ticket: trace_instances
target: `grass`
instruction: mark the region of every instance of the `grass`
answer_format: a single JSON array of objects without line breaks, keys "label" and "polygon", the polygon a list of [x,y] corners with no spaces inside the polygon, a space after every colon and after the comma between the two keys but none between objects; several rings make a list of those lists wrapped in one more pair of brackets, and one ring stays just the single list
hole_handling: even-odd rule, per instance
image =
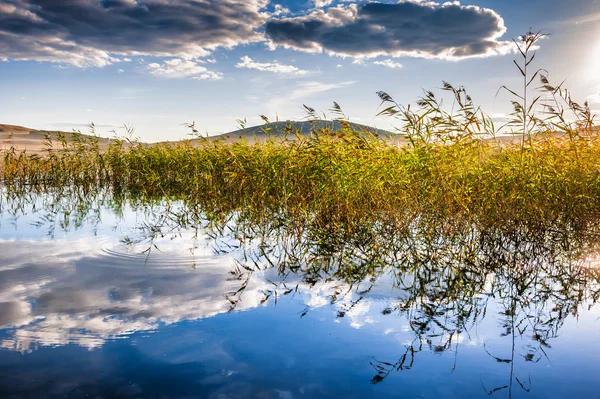
[{"label": "grass", "polygon": [[4,152],[0,169],[0,175],[5,185],[23,190],[43,191],[53,188],[78,187],[84,194],[104,187],[116,195],[125,195],[145,200],[176,199],[200,206],[203,210],[223,215],[238,210],[247,210],[255,215],[281,213],[294,217],[310,217],[322,225],[422,217],[434,220],[450,217],[486,225],[516,223],[538,224],[575,221],[595,216],[600,207],[600,141],[597,135],[559,138],[539,135],[524,149],[518,144],[504,146],[472,137],[446,144],[418,142],[413,146],[397,147],[377,138],[351,131],[336,132],[318,131],[309,137],[285,142],[273,140],[264,143],[230,142],[205,142],[195,146],[191,142],[154,146],[136,145],[124,149],[119,140],[102,153],[91,140],[48,152],[47,156],[28,155],[14,150]]},{"label": "grass", "polygon": [[[264,292],[264,301],[297,291],[299,282],[312,286],[323,281],[340,283],[330,302],[342,302],[337,315],[341,318],[371,290],[379,276],[388,276],[402,293],[382,313],[406,315],[415,338],[395,359],[372,360],[375,373],[371,383],[380,383],[392,373],[410,369],[425,345],[436,353],[458,348],[458,336],[472,332],[489,311],[498,311],[503,336],[511,340],[512,354],[487,352],[495,362],[511,363],[509,385],[485,390],[488,394],[518,386],[527,391],[530,387],[517,378],[513,364],[522,356],[526,362],[538,362],[569,317],[600,298],[600,272],[585,261],[598,253],[600,198],[600,137],[588,105],[575,103],[565,89],[551,85],[546,75],[539,71],[529,74],[534,45],[542,36],[530,32],[520,39],[522,90],[504,89],[515,98],[508,125],[498,128],[462,88],[443,83],[443,92],[451,95],[453,110],[449,112],[435,93],[426,92],[414,108],[400,106],[385,92],[378,93],[383,105],[380,114],[395,118],[408,144],[401,146],[367,132],[353,130],[337,102],[331,110],[345,126],[339,132],[317,123],[311,136],[298,135],[292,140],[271,139],[264,142],[198,140],[149,146],[129,140],[116,140],[101,151],[97,139],[75,134],[71,140],[47,141],[47,153],[42,156],[11,149],[0,154],[1,211],[23,212],[36,201],[65,228],[99,218],[101,208],[109,206],[119,213],[126,205],[149,210],[151,222],[141,225],[141,237],[150,239],[186,228],[207,229],[218,247],[233,242],[242,249],[243,259],[232,271],[232,278],[240,281],[240,289],[225,295],[234,310],[255,270],[276,267],[282,279]],[[529,95],[535,77],[541,82],[541,95]],[[354,289],[358,298],[344,304],[344,294]],[[505,141],[498,132],[514,132],[517,140]],[[310,120],[318,120],[315,109],[305,107]]]},{"label": "grass", "polygon": [[[410,369],[426,344],[436,353],[458,347],[458,337],[475,329],[488,311],[498,311],[503,334],[511,341],[512,354],[488,352],[495,362],[511,363],[509,385],[491,389],[487,394],[517,385],[527,391],[512,367],[520,355],[528,362],[539,362],[552,340],[560,335],[564,320],[600,298],[600,273],[586,261],[599,253],[600,222],[600,137],[588,104],[577,104],[563,87],[552,86],[542,70],[531,74],[532,50],[540,34],[528,33],[517,43],[523,58],[517,65],[523,78],[522,90],[503,89],[515,98],[508,125],[499,128],[473,101],[464,88],[444,83],[442,91],[451,97],[450,111],[436,93],[426,91],[415,107],[403,107],[385,92],[377,93],[383,105],[380,114],[395,118],[407,144],[402,146],[368,132],[353,130],[337,102],[331,110],[344,127],[337,132],[318,122],[310,136],[291,133],[293,139],[273,138],[264,142],[196,140],[150,146],[126,139],[114,141],[101,151],[97,139],[75,134],[71,139],[48,140],[45,155],[28,154],[13,148],[2,152],[0,163],[0,211],[26,212],[32,203],[47,211],[51,226],[67,228],[100,219],[100,210],[108,206],[120,214],[126,206],[147,210],[151,217],[139,226],[141,235],[125,241],[149,239],[148,255],[156,237],[186,229],[206,229],[214,241],[217,252],[241,249],[243,256],[230,277],[240,282],[238,290],[224,294],[234,310],[256,269],[277,268],[281,280],[264,291],[264,301],[297,291],[300,282],[311,286],[323,281],[340,283],[330,302],[342,301],[337,317],[341,317],[367,294],[380,276],[387,276],[404,294],[390,304],[382,313],[406,315],[415,338],[395,359],[372,360],[375,373],[371,383],[379,383],[394,372]],[[537,77],[541,85],[539,94],[531,97],[531,85]],[[358,298],[344,304],[344,295],[352,289]],[[319,119],[315,110],[305,106],[310,121]],[[507,141],[499,133],[514,133],[515,140]]]},{"label": "grass", "polygon": [[[193,141],[149,146],[129,140],[115,140],[104,150],[100,150],[97,139],[75,134],[69,142],[62,136],[57,142],[48,139],[46,155],[29,154],[12,149],[3,151],[0,166],[0,178],[8,191],[18,193],[68,190],[86,198],[99,192],[112,197],[145,202],[181,200],[188,208],[215,220],[225,220],[233,214],[238,218],[256,221],[275,219],[290,223],[310,224],[324,231],[351,231],[382,223],[401,229],[416,220],[435,228],[442,224],[454,229],[461,226],[541,228],[554,225],[566,229],[585,225],[596,218],[600,209],[600,138],[588,105],[574,102],[565,88],[552,86],[542,69],[530,75],[534,45],[543,35],[529,32],[515,42],[523,59],[515,63],[523,77],[522,93],[502,87],[514,96],[512,117],[506,126],[499,128],[473,101],[464,88],[444,83],[442,90],[450,95],[453,105],[450,112],[433,92],[426,92],[415,108],[400,106],[385,92],[378,93],[383,105],[380,114],[396,118],[399,124],[398,130],[410,143],[401,147],[370,133],[353,130],[337,102],[331,110],[345,127],[335,133],[319,123],[310,136],[297,135],[294,140],[271,139],[264,142]],[[520,139],[510,143],[498,139],[499,131],[517,133]],[[535,78],[541,82],[540,94],[532,100],[528,95]],[[317,120],[317,112],[305,105],[309,119]]]}]

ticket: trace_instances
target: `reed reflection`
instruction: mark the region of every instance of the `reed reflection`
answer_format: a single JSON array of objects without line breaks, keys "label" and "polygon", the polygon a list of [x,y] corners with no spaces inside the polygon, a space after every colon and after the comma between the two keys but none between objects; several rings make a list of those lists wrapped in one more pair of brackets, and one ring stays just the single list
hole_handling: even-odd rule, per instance
[{"label": "reed reflection", "polygon": [[370,362],[375,372],[371,380],[373,384],[382,383],[391,373],[406,372],[413,368],[422,351],[437,353],[453,351],[456,359],[463,339],[473,340],[479,324],[491,316],[497,320],[497,335],[509,344],[491,348],[485,340],[481,343],[491,361],[510,365],[506,385],[491,386],[482,379],[483,390],[489,395],[506,390],[511,398],[516,388],[528,392],[531,388],[531,375],[518,372],[523,362],[534,363],[551,359],[552,341],[560,336],[562,326],[568,318],[576,318],[597,303],[600,292],[600,270],[596,267],[598,252],[598,225],[586,224],[584,228],[568,226],[547,226],[543,228],[527,226],[493,229],[446,220],[433,227],[415,219],[400,229],[384,224],[355,226],[344,231],[332,229],[321,230],[295,225],[292,231],[272,225],[262,231],[262,226],[237,224],[234,235],[242,243],[249,237],[259,240],[246,253],[247,262],[236,267],[235,274],[242,282],[240,291],[230,294],[237,298],[251,277],[253,270],[268,267],[277,269],[280,280],[267,291],[263,300],[289,294],[300,286],[313,287],[323,282],[335,282],[335,287],[327,299],[338,307],[337,317],[341,318],[369,296],[375,286],[390,283],[388,305],[381,314],[407,320],[413,335],[412,342],[399,351],[397,358],[375,359]]},{"label": "reed reflection", "polygon": [[[596,303],[600,294],[600,270],[595,267],[598,251],[599,224],[592,219],[555,221],[544,225],[510,224],[492,226],[465,218],[432,218],[421,215],[380,215],[379,219],[351,220],[323,214],[298,214],[251,209],[224,210],[220,208],[174,200],[153,201],[106,192],[90,195],[63,192],[23,196],[4,191],[3,212],[14,219],[32,210],[40,213],[37,227],[54,236],[56,229],[76,229],[87,224],[94,226],[102,223],[102,213],[111,212],[121,216],[130,211],[140,213],[133,234],[121,237],[123,243],[135,247],[149,259],[153,250],[160,250],[160,239],[191,237],[192,245],[181,244],[193,253],[199,239],[209,239],[214,253],[235,255],[227,273],[212,276],[211,301],[217,297],[228,306],[213,306],[213,313],[188,312],[170,322],[255,307],[298,293],[313,293],[335,309],[335,317],[342,319],[373,297],[386,302],[381,315],[407,325],[412,338],[395,355],[370,360],[373,384],[383,384],[390,375],[414,369],[423,353],[454,353],[455,361],[452,371],[460,366],[459,356],[463,341],[477,341],[477,327],[486,320],[494,319],[500,344],[481,340],[481,344],[490,361],[508,365],[506,384],[493,386],[482,377],[482,389],[488,394],[507,392],[510,398],[515,390],[530,391],[531,375],[520,372],[524,364],[536,364],[552,358],[552,342],[557,339],[566,320],[577,317]],[[148,318],[147,310],[137,312],[127,311],[128,317],[138,321],[136,314]],[[315,308],[308,300],[305,309],[299,316],[304,317]]]}]

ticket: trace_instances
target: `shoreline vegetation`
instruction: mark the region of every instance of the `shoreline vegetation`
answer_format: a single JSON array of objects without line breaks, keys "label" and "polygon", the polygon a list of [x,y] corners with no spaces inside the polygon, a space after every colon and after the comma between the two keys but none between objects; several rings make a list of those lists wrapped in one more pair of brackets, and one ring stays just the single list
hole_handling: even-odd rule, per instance
[{"label": "shoreline vegetation", "polygon": [[[552,86],[543,69],[531,74],[527,69],[535,57],[535,44],[544,35],[530,32],[515,41],[522,59],[515,63],[524,79],[521,92],[503,87],[513,98],[513,111],[506,126],[499,127],[476,105],[463,87],[456,87],[444,82],[442,91],[451,97],[452,107],[446,107],[438,95],[428,90],[414,108],[401,106],[385,92],[377,92],[381,102],[381,115],[396,118],[398,134],[406,141],[401,145],[369,130],[358,130],[335,102],[330,111],[341,128],[333,130],[331,124],[324,124],[316,110],[305,105],[308,121],[313,127],[309,135],[290,128],[286,136],[275,135],[263,140],[211,140],[200,137],[180,142],[149,145],[128,138],[102,143],[98,137],[72,133],[69,141],[63,133],[46,137],[42,154],[33,154],[13,148],[1,151],[0,177],[6,191],[20,194],[69,191],[85,196],[101,192],[113,197],[145,202],[182,201],[186,206],[215,220],[226,220],[232,213],[256,221],[273,218],[291,223],[309,223],[325,230],[351,232],[365,226],[383,224],[402,228],[403,224],[417,220],[436,228],[458,226],[504,227],[527,226],[534,228],[559,225],[566,229],[577,228],[594,222],[600,210],[600,136],[589,105],[576,103],[562,86]],[[531,99],[532,84],[539,81],[538,96]],[[513,133],[513,139],[505,139],[507,132]],[[273,125],[263,116],[267,127]],[[195,133],[194,124],[188,126]]]},{"label": "shoreline vegetation", "polygon": [[[203,240],[211,242],[216,263],[220,254],[235,253],[235,260],[227,276],[232,290],[223,294],[231,312],[252,294],[252,278],[265,282],[259,304],[327,284],[331,289],[323,295],[336,310],[336,319],[345,317],[364,298],[384,304],[380,315],[404,316],[405,332],[414,336],[384,359],[368,357],[374,371],[371,384],[379,384],[392,374],[411,369],[427,353],[455,352],[454,369],[461,340],[475,331],[479,344],[495,364],[505,364],[508,382],[483,388],[488,396],[498,391],[531,390],[531,378],[523,380],[531,365],[543,359],[570,319],[585,315],[600,298],[600,133],[588,104],[578,104],[562,86],[552,86],[543,70],[530,73],[536,43],[544,35],[530,32],[515,42],[522,59],[515,63],[524,80],[521,90],[501,88],[512,96],[513,109],[505,126],[497,126],[473,101],[464,88],[444,83],[442,91],[452,102],[448,108],[439,94],[427,91],[414,107],[401,105],[385,92],[378,92],[382,115],[396,119],[399,141],[352,124],[336,102],[329,111],[336,125],[325,124],[317,110],[305,105],[310,132],[299,131],[291,125],[281,136],[266,116],[260,139],[210,139],[199,137],[179,142],[148,145],[129,137],[107,140],[91,135],[53,133],[44,138],[44,150],[34,154],[14,147],[0,151],[0,222],[15,225],[20,218],[55,239],[55,231],[91,227],[117,228],[102,218],[111,212],[118,217],[136,216],[120,241],[148,258],[164,239],[193,238],[180,248],[193,254]],[[137,277],[139,273],[166,278],[132,262],[123,276],[133,281],[121,292],[113,286],[104,291],[133,303],[126,288],[153,287]],[[480,340],[477,327],[488,317],[494,317],[501,341]],[[171,302],[189,301],[185,289],[194,289],[194,279],[180,290],[162,290]],[[44,295],[62,288],[59,283],[44,286]],[[392,294],[381,294],[379,283],[393,286]],[[67,274],[68,289],[79,275]],[[108,312],[113,312],[117,304],[110,298]],[[303,317],[312,309],[309,304],[298,317]],[[95,279],[86,267],[75,267]],[[541,84],[532,98],[534,81]],[[264,273],[273,268],[278,277]],[[196,134],[194,122],[187,127]]]},{"label": "shoreline vegetation", "polygon": [[3,151],[0,176],[4,185],[15,189],[42,192],[59,188],[76,187],[87,193],[107,189],[115,194],[126,193],[149,200],[176,199],[214,209],[218,213],[246,209],[254,211],[283,212],[295,215],[310,213],[340,222],[402,217],[464,218],[490,224],[514,222],[540,223],[593,217],[600,208],[600,138],[595,129],[571,131],[562,136],[543,132],[531,134],[526,143],[512,142],[500,144],[492,140],[482,140],[472,133],[445,141],[416,139],[412,136],[410,145],[397,146],[371,134],[343,128],[335,132],[328,129],[317,129],[308,136],[298,136],[293,140],[270,139],[263,142],[230,141],[190,141],[149,146],[124,140],[115,140],[101,151],[96,138],[73,135],[74,141],[49,142],[45,155],[29,154],[12,149]]}]

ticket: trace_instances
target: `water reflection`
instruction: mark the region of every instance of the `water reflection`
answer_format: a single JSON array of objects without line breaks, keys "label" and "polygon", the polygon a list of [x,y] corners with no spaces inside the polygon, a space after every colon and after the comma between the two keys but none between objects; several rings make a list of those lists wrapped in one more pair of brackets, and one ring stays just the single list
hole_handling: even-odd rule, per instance
[{"label": "water reflection", "polygon": [[[215,217],[181,203],[85,202],[86,206],[68,196],[3,198],[2,238],[0,242],[0,347],[7,353],[22,353],[20,373],[42,373],[46,364],[71,365],[67,392],[47,379],[33,391],[45,388],[57,395],[142,396],[181,396],[220,397],[275,397],[390,396],[401,383],[409,396],[478,397],[492,395],[541,397],[561,391],[557,383],[583,394],[594,392],[595,381],[579,368],[593,367],[590,360],[599,354],[596,303],[600,294],[600,269],[596,268],[598,226],[588,222],[584,225],[518,226],[493,229],[450,219],[431,224],[417,218],[393,225],[389,223],[331,225],[273,215],[256,219],[237,211]],[[13,388],[0,383],[1,391],[21,396],[25,381]],[[3,373],[16,364],[16,357],[0,362]],[[344,384],[332,382],[331,378],[345,374],[353,377]],[[48,360],[44,347],[64,348]],[[178,381],[179,389],[169,388],[164,376]],[[130,364],[143,365],[144,375],[134,372]],[[96,380],[82,374],[96,372],[105,376]],[[78,346],[93,352],[75,352]]]},{"label": "water reflection", "polygon": [[[512,397],[516,388],[528,393],[531,389],[531,375],[519,372],[516,363],[550,362],[552,342],[559,337],[565,321],[592,309],[600,294],[600,271],[594,262],[597,237],[593,229],[574,232],[547,230],[480,231],[466,229],[433,236],[427,233],[419,233],[408,236],[385,236],[387,247],[382,251],[377,250],[378,243],[369,243],[367,247],[353,244],[331,247],[325,240],[296,242],[291,247],[281,243],[277,246],[275,258],[283,281],[291,276],[312,287],[322,280],[342,282],[326,298],[333,304],[337,304],[337,317],[341,318],[364,304],[365,299],[382,294],[373,290],[380,289],[382,276],[391,281],[389,289],[383,297],[387,304],[380,314],[390,317],[396,316],[405,322],[412,337],[404,343],[404,349],[395,357],[375,358],[370,362],[375,372],[370,383],[379,384],[392,374],[412,369],[423,351],[433,353],[454,352],[452,371],[456,370],[460,344],[466,341],[481,346],[492,361],[510,366],[506,382],[498,386],[482,384],[488,395],[504,390]],[[478,327],[487,319],[495,319],[496,334],[502,339],[490,344],[478,336]],[[276,295],[291,284],[283,282],[281,287],[267,291],[266,296]]]},{"label": "water reflection", "polygon": [[[74,343],[90,348],[102,345],[105,340],[143,330],[153,330],[163,325],[209,317],[229,311],[229,303],[224,297],[225,292],[237,289],[237,282],[228,279],[230,265],[227,257],[216,257],[211,253],[180,256],[167,249],[149,258],[130,252],[115,240],[82,239],[74,242],[70,240],[43,242],[0,241],[3,252],[0,273],[1,328],[10,328],[10,338],[1,340],[1,347],[28,351],[39,345],[56,345]],[[253,281],[239,310],[257,306],[266,283],[257,278]]]}]

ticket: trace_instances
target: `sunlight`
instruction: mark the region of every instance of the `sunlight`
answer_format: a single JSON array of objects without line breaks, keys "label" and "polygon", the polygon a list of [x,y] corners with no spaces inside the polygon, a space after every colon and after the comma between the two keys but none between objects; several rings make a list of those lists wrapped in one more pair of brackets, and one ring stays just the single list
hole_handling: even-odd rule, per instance
[{"label": "sunlight", "polygon": [[598,39],[595,44],[592,48],[590,54],[590,58],[587,69],[586,73],[588,74],[588,78],[594,83],[600,83],[600,39]]}]

